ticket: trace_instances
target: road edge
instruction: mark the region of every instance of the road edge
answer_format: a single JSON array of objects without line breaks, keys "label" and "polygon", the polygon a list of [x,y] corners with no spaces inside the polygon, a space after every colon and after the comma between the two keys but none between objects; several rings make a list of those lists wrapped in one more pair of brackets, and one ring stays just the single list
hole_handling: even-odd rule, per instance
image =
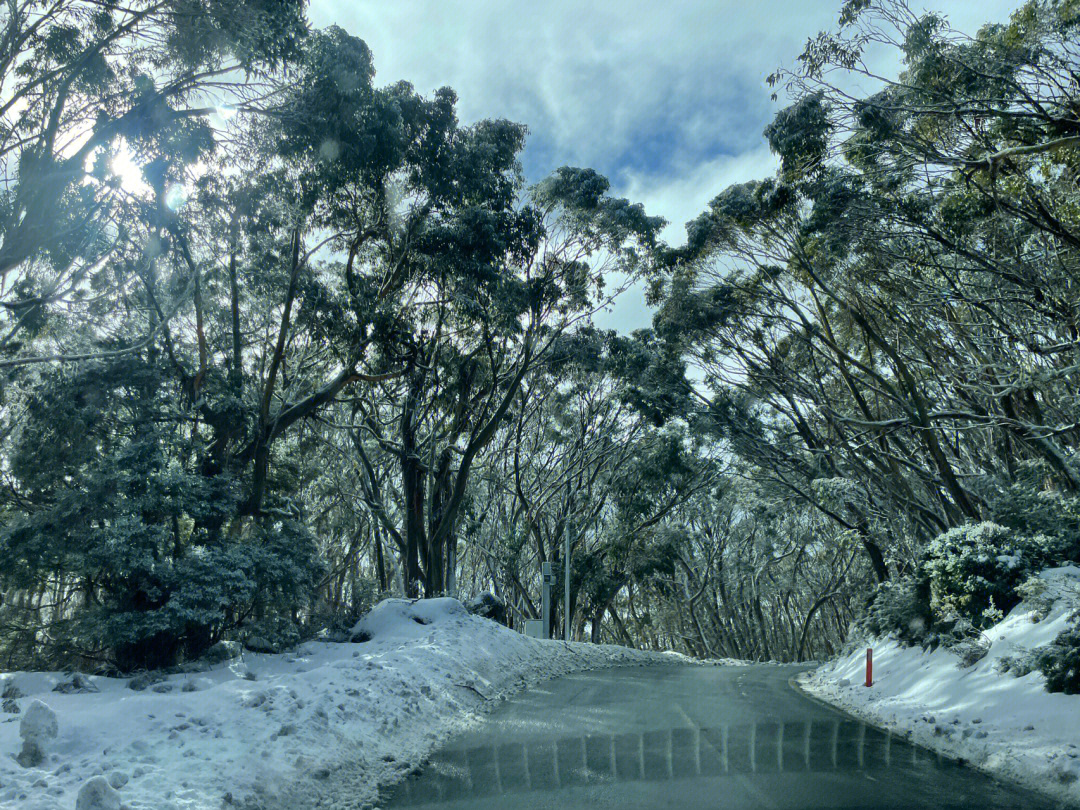
[{"label": "road edge", "polygon": [[[412,763],[412,767],[377,780],[375,785],[376,795],[371,801],[360,806],[360,810],[379,810],[392,792],[401,782],[426,768],[434,755],[455,737],[483,720],[501,704],[531,689],[556,679],[612,669],[625,668],[633,669],[653,666],[674,667],[737,666],[733,659],[713,659],[706,661],[664,651],[642,650],[615,644],[593,645],[587,642],[568,642],[558,639],[551,640],[574,654],[578,665],[553,674],[529,672],[488,695],[478,694],[481,700],[458,716],[454,727],[449,728],[430,744],[423,757]],[[642,655],[638,660],[588,660],[582,648],[582,644],[597,647],[619,647]],[[303,810],[298,805],[288,804],[288,810]],[[279,806],[274,810],[284,810]]]},{"label": "road edge", "polygon": [[831,702],[811,692],[797,681],[799,677],[814,671],[814,667],[795,674],[788,679],[789,686],[798,694],[818,704],[884,732],[900,737],[909,744],[925,750],[935,755],[975,770],[1001,784],[1024,789],[1050,801],[1058,803],[1058,807],[1065,809],[1080,810],[1080,804],[1075,804],[1067,798],[1045,789],[1042,781],[1035,778],[1014,778],[1009,775],[998,772],[970,759],[956,756],[949,752],[915,739],[910,730],[890,726],[884,723],[877,717],[869,713],[858,712],[850,707]]}]

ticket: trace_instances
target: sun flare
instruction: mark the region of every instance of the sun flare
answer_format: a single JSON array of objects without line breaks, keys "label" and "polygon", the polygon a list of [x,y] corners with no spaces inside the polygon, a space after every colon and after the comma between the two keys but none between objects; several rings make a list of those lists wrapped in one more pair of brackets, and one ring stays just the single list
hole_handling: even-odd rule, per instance
[{"label": "sun flare", "polygon": [[141,166],[136,162],[134,154],[125,142],[121,142],[114,155],[109,162],[109,170],[119,179],[121,188],[127,193],[140,196],[144,196],[152,193],[152,188],[147,182]]}]

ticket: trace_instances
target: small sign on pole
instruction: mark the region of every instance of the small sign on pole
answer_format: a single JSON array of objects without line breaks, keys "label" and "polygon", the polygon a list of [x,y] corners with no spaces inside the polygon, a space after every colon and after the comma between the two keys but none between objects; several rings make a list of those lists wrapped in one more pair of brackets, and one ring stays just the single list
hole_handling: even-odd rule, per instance
[{"label": "small sign on pole", "polygon": [[872,648],[867,648],[866,653],[866,675],[865,686],[870,688],[873,684],[872,657]]},{"label": "small sign on pole", "polygon": [[550,637],[551,617],[551,589],[554,582],[554,576],[551,562],[547,561],[542,563],[541,574],[542,572],[542,613],[543,629],[542,638],[546,639]]}]

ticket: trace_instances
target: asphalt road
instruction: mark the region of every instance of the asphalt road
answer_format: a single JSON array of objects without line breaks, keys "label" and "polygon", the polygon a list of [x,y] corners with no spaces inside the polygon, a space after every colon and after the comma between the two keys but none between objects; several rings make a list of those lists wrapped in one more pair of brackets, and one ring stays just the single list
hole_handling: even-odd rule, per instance
[{"label": "asphalt road", "polygon": [[852,719],[796,692],[788,683],[799,667],[784,666],[704,667],[661,665],[586,673],[553,680],[497,707],[482,724],[452,740],[420,773],[408,779],[385,798],[384,807],[441,810],[544,810],[672,808],[679,810],[875,808],[977,808],[981,810],[1041,810],[1056,806],[1040,797],[1006,785]]}]

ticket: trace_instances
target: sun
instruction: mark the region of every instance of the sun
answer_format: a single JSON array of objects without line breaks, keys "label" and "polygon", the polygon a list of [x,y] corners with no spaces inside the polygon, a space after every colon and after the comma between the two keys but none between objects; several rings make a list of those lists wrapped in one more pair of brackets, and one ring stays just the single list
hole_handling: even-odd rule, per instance
[{"label": "sun", "polygon": [[139,196],[145,196],[152,193],[152,188],[146,181],[141,166],[135,161],[133,153],[126,142],[121,141],[109,163],[109,169],[119,180],[122,189],[131,194]]}]

